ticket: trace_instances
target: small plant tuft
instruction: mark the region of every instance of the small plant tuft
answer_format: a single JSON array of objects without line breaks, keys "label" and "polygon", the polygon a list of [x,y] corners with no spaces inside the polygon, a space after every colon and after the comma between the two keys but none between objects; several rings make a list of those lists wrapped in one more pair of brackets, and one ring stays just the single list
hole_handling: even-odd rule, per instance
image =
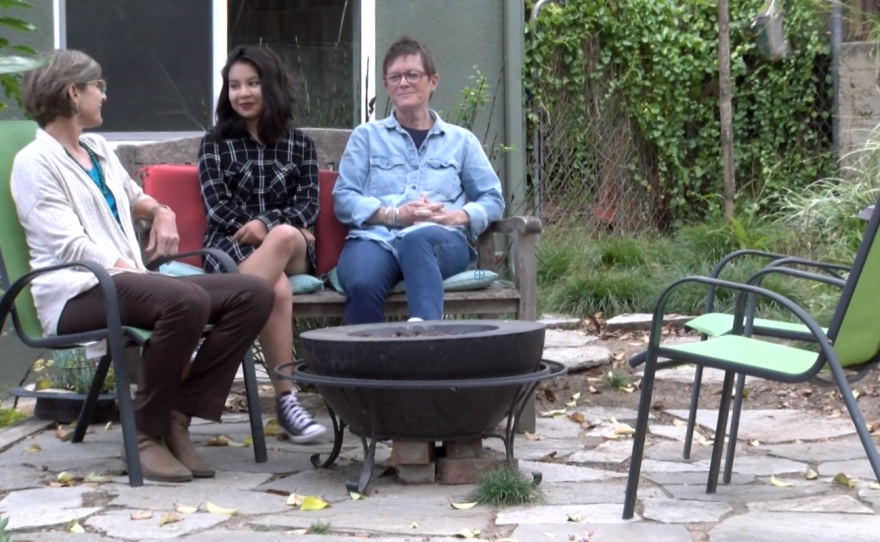
[{"label": "small plant tuft", "polygon": [[624,372],[619,372],[607,371],[609,372],[603,373],[602,380],[604,386],[608,388],[613,388],[615,389],[628,386],[631,383],[629,378]]},{"label": "small plant tuft", "polygon": [[315,521],[315,522],[310,524],[308,528],[308,534],[312,534],[321,535],[329,533],[331,526],[330,522]]},{"label": "small plant tuft", "polygon": [[481,476],[473,493],[469,496],[469,500],[482,504],[501,505],[515,505],[539,502],[544,501],[544,495],[540,488],[524,478],[518,470],[507,467],[502,467],[488,471]]},{"label": "small plant tuft", "polygon": [[11,542],[11,533],[7,532],[7,528],[9,519],[10,518],[6,517],[4,518],[0,518],[0,542]]}]

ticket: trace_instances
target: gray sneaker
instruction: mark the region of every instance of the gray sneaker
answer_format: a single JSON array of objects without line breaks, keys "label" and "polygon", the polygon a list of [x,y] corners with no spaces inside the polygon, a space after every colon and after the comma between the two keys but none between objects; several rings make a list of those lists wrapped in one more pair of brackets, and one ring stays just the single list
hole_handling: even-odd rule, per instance
[{"label": "gray sneaker", "polygon": [[294,443],[303,444],[313,441],[326,431],[325,427],[315,422],[309,414],[299,403],[294,393],[288,392],[276,398],[276,408],[278,425],[285,431]]}]

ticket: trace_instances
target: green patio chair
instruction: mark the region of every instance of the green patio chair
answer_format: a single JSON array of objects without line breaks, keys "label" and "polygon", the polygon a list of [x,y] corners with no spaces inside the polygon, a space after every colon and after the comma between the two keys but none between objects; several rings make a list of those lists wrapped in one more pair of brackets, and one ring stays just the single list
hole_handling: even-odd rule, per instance
[{"label": "green patio chair", "polygon": [[[871,362],[880,353],[880,311],[875,310],[880,302],[880,284],[875,280],[880,272],[880,248],[877,235],[880,219],[880,212],[870,219],[854,262],[845,281],[828,276],[829,282],[842,286],[843,291],[826,333],[803,308],[781,295],[757,286],[766,274],[777,273],[814,279],[817,275],[798,270],[779,267],[765,268],[745,284],[725,281],[710,277],[687,277],[675,282],[664,290],[656,303],[647,352],[624,506],[623,519],[631,519],[634,514],[655,376],[660,355],[671,359],[667,364],[692,363],[724,370],[725,374],[707,484],[707,494],[716,492],[735,374],[749,375],[787,383],[801,383],[814,377],[827,365],[849,411],[876,478],[880,481],[880,459],[843,369]],[[669,296],[682,284],[695,284],[738,291],[732,331],[719,337],[688,344],[661,346],[663,316]],[[756,296],[767,298],[789,311],[804,325],[811,339],[820,348],[818,353],[753,338],[755,331],[754,315]],[[728,464],[732,465],[734,447],[728,449]]]},{"label": "green patio chair", "polygon": [[[151,337],[151,331],[121,325],[115,284],[105,269],[91,261],[80,261],[34,270],[29,269],[29,255],[25,234],[19,222],[10,190],[10,177],[15,154],[35,139],[37,124],[29,121],[0,121],[0,296],[0,327],[11,313],[17,336],[29,347],[59,349],[75,348],[86,342],[106,340],[108,345],[107,354],[101,358],[78,420],[72,439],[73,444],[82,442],[91,419],[111,363],[113,364],[116,383],[116,396],[128,465],[130,486],[135,487],[143,485],[143,475],[139,459],[134,413],[124,352],[126,346],[143,346]],[[88,332],[44,338],[28,284],[37,276],[67,267],[83,267],[94,274],[104,292],[108,328]],[[249,354],[243,362],[243,366],[255,459],[259,463],[268,460],[259,402],[255,369]],[[209,249],[154,260],[150,265],[151,270],[171,260],[209,253],[223,263],[227,272],[238,273],[237,266],[225,253]]]},{"label": "green patio chair", "polygon": [[[799,277],[837,285],[842,285],[844,273],[850,272],[850,266],[839,264],[821,262],[774,253],[752,250],[740,250],[726,256],[716,264],[709,277],[718,278],[727,265],[744,257],[758,257],[772,261],[764,269],[793,265],[816,268],[826,275],[811,274]],[[685,326],[701,333],[701,340],[724,335],[732,331],[734,315],[715,311],[715,286],[710,284],[702,315],[688,322]],[[753,319],[753,335],[792,340],[813,341],[812,336],[807,328],[802,324],[758,318]],[[682,457],[689,460],[691,451],[702,380],[702,366],[696,365]],[[745,376],[741,374],[737,381],[737,395],[732,422],[735,425],[739,418],[745,381]],[[862,366],[857,375],[847,380],[851,382],[861,379],[872,369],[878,359],[874,359]],[[647,352],[642,352],[630,358],[629,363],[634,368],[646,361]],[[725,469],[724,478],[726,484],[730,479],[729,469]],[[817,375],[814,379],[821,384],[829,383]],[[737,430],[732,428],[733,434]]]}]

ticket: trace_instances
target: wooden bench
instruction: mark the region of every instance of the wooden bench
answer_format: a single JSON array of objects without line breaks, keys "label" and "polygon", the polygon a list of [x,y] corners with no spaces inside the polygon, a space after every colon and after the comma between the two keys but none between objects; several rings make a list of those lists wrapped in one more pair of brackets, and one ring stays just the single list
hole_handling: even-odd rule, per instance
[{"label": "wooden bench", "polygon": [[[536,239],[542,228],[540,219],[528,216],[515,216],[492,223],[477,241],[478,269],[495,271],[499,260],[496,256],[496,233],[512,237],[510,261],[514,270],[513,289],[496,284],[481,290],[445,293],[444,312],[450,315],[475,315],[484,318],[496,315],[511,314],[522,320],[536,320],[537,285],[535,245]],[[346,230],[336,219],[332,209],[332,185],[335,181],[336,173],[328,171],[338,164],[340,156],[324,155],[318,145],[318,159],[321,170],[321,209],[315,231],[319,276],[336,266]],[[117,153],[132,178],[142,181],[139,171],[148,166],[163,164],[196,164],[201,137],[190,137],[182,139],[117,146]],[[293,313],[295,317],[343,317],[345,309],[345,297],[331,289],[293,296]],[[393,294],[388,298],[385,311],[387,316],[407,316],[408,312],[405,294]],[[535,426],[533,401],[523,414],[519,429],[534,432]],[[189,219],[177,211],[179,228]],[[184,246],[183,239],[187,232],[181,231],[181,252],[191,248]],[[185,188],[189,199],[193,198],[191,185]],[[163,203],[176,207],[174,202],[166,199]],[[182,193],[174,196],[183,198]]]}]

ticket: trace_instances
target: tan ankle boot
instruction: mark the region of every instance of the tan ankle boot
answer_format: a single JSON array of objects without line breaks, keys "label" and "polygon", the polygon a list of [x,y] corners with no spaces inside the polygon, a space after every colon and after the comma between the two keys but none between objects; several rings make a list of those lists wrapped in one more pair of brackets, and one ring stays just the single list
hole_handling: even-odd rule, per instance
[{"label": "tan ankle boot", "polygon": [[[139,455],[144,478],[150,480],[164,482],[187,482],[192,480],[194,474],[172,455],[162,438],[138,432],[137,435]],[[129,467],[123,446],[122,457],[123,463]]]},{"label": "tan ankle boot", "polygon": [[215,471],[201,458],[197,454],[192,444],[188,429],[191,422],[191,417],[173,410],[171,418],[171,430],[165,440],[171,453],[176,458],[191,471],[193,476],[197,478],[210,478],[215,476]]}]

